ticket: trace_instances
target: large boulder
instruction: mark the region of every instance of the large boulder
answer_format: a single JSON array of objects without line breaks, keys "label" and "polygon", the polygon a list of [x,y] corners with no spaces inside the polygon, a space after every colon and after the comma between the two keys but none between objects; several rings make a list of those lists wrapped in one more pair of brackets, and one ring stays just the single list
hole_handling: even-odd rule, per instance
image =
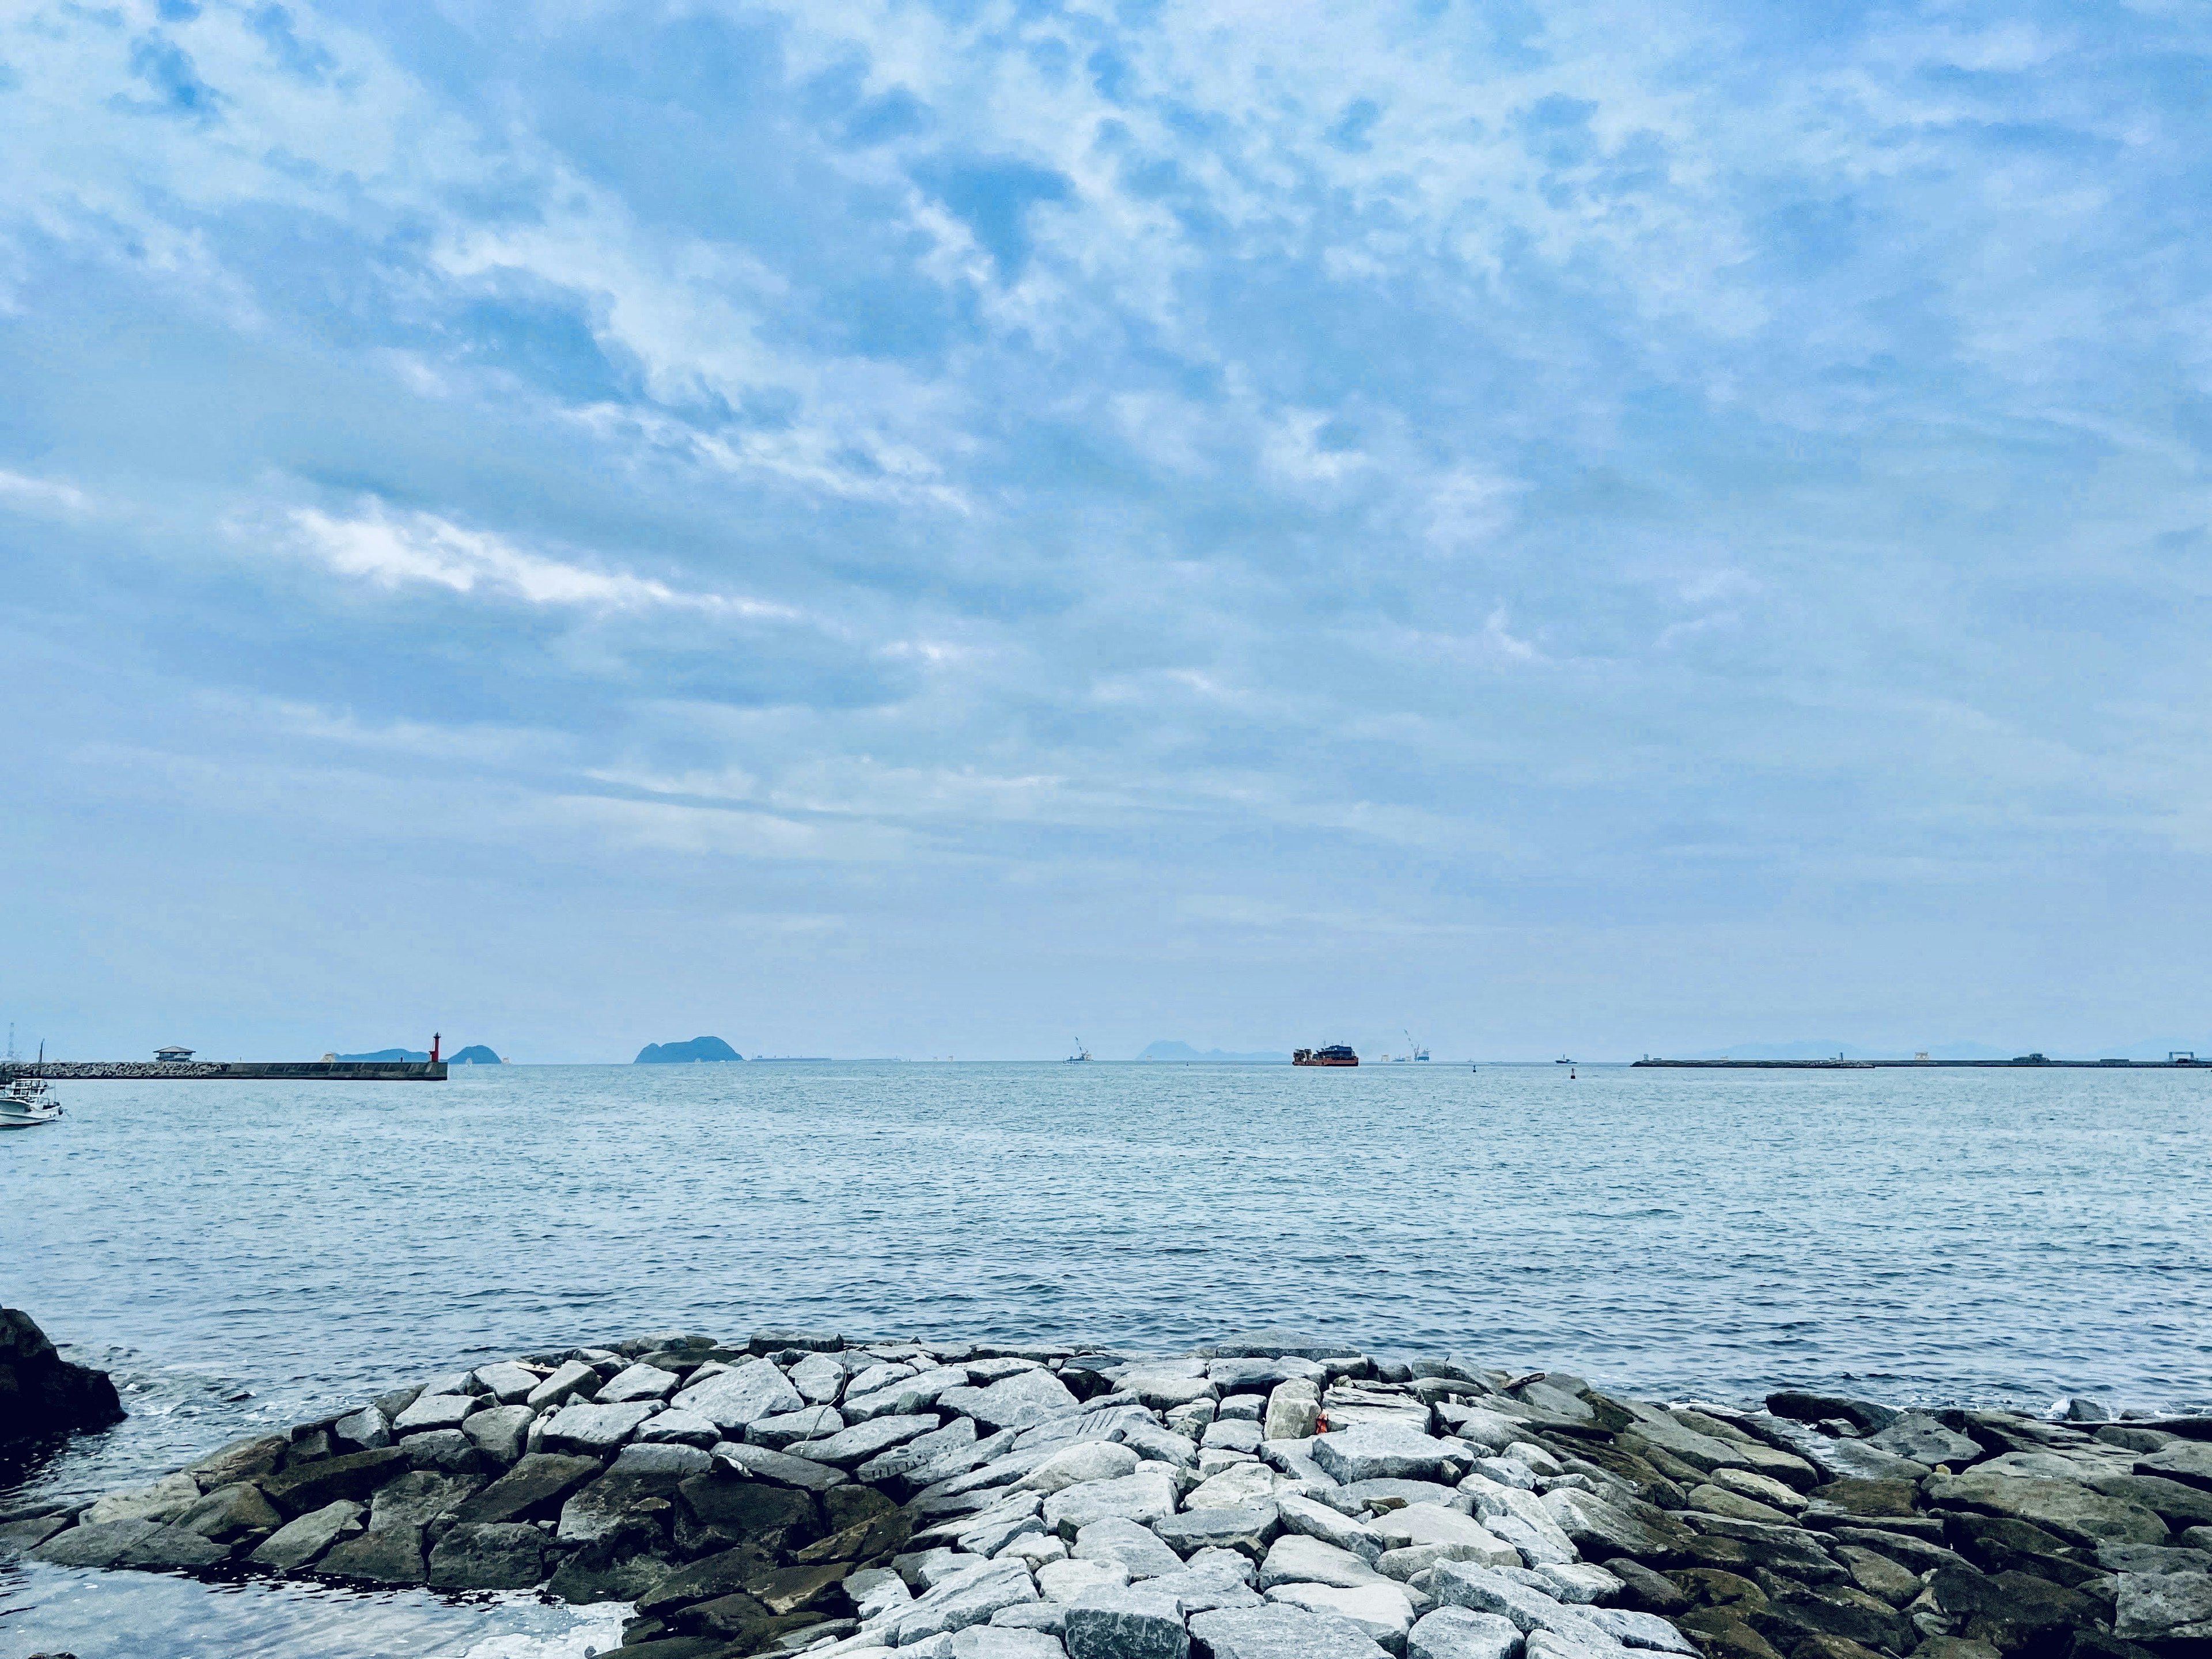
[{"label": "large boulder", "polygon": [[1194,1614],[1188,1626],[1192,1638],[1216,1659],[1387,1659],[1388,1651],[1354,1624],[1337,1615],[1276,1603],[1260,1607],[1221,1609]]},{"label": "large boulder", "polygon": [[107,1374],[64,1360],[32,1318],[20,1310],[0,1308],[0,1444],[49,1438],[70,1433],[102,1428],[122,1419],[125,1413]]},{"label": "large boulder", "polygon": [[1142,1583],[1121,1587],[1100,1586],[1084,1591],[1067,1604],[1061,1629],[1069,1659],[1187,1659],[1191,1645],[1183,1624],[1182,1605],[1176,1597]]}]

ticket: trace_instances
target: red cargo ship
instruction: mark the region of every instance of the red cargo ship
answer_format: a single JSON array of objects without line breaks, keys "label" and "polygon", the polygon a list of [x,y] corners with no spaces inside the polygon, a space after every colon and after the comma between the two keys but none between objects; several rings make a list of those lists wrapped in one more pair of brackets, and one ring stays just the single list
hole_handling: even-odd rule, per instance
[{"label": "red cargo ship", "polygon": [[1333,1045],[1317,1050],[1303,1048],[1294,1051],[1292,1065],[1304,1066],[1358,1066],[1360,1062],[1355,1051],[1347,1045]]}]

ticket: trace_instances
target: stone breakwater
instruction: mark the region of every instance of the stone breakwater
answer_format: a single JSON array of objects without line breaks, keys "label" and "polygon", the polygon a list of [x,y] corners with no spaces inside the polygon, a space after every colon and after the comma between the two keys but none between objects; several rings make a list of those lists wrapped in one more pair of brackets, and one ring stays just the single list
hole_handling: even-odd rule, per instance
[{"label": "stone breakwater", "polygon": [[149,1486],[0,1522],[0,1544],[57,1565],[278,1575],[459,1591],[542,1587],[556,1598],[634,1602],[620,1659],[694,1659],[788,1651],[840,1659],[2197,1659],[2212,1650],[2212,1419],[2149,1423],[2039,1420],[2000,1412],[1904,1413],[1850,1399],[1778,1393],[1757,1412],[1632,1401],[1559,1372],[1514,1375],[1455,1358],[1387,1364],[1330,1345],[1264,1333],[1171,1359],[763,1332],[741,1346],[671,1334],[453,1372],[289,1431],[236,1443]]}]

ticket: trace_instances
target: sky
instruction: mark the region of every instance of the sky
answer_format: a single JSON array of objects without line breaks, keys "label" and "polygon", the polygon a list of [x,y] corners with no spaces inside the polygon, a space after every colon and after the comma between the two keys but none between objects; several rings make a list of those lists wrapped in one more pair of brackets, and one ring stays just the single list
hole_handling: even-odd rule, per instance
[{"label": "sky", "polygon": [[1808,1039],[1905,1053],[1954,1040],[2067,1053],[2212,1042],[2212,491],[2211,11],[2198,3],[1404,3],[303,4],[0,3],[1,1014],[57,1054],[128,1057],[168,1041],[248,1058],[482,1041],[520,1060],[627,1060],[642,1043],[715,1033],[748,1054],[1126,1058],[1155,1038],[1236,1049],[1422,1040],[1440,1055],[1629,1057]]}]

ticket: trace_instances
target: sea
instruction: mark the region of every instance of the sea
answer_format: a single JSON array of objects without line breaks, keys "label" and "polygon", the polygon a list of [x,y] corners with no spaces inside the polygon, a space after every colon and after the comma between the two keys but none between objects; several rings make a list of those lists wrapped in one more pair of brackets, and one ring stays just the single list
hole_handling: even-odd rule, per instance
[{"label": "sea", "polygon": [[[0,1509],[148,1481],[233,1438],[326,1413],[409,1381],[497,1358],[675,1330],[738,1339],[767,1326],[1164,1353],[1253,1327],[1290,1327],[1385,1357],[1447,1352],[1511,1369],[1561,1369],[1641,1397],[1750,1402],[1781,1385],[1837,1389],[1893,1403],[1996,1404],[2039,1411],[2084,1394],[2118,1409],[2212,1409],[2212,1071],[1907,1070],[1721,1073],[1434,1062],[1317,1070],[1254,1065],[836,1063],[456,1067],[447,1084],[65,1082],[60,1124],[0,1137],[0,1301],[27,1310],[73,1358],[111,1370],[131,1413],[124,1424],[0,1471]],[[618,1642],[622,1607],[572,1608],[524,1595],[453,1597],[53,1569],[0,1565],[0,1659],[49,1652],[143,1659],[435,1656],[460,1659],[576,1659]]]}]

